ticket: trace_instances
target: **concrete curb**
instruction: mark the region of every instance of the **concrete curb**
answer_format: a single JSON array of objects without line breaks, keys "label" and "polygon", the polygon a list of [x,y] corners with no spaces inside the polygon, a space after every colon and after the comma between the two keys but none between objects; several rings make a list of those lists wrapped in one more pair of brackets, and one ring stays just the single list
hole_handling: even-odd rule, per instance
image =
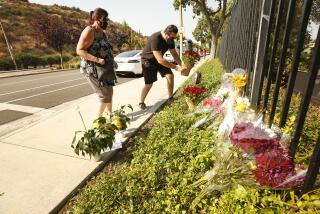
[{"label": "concrete curb", "polygon": [[[21,73],[19,74],[17,73],[22,71],[16,71],[12,72],[12,75],[5,76],[1,76],[1,74],[6,74],[10,73],[11,74],[10,72],[6,72],[0,73],[0,79],[5,78],[15,77],[26,76],[39,74],[43,74],[56,72],[65,71],[74,70],[78,70],[76,69],[63,69],[59,70],[46,70],[39,72],[34,72],[30,71],[30,73]],[[15,73],[17,74],[14,74]]]}]

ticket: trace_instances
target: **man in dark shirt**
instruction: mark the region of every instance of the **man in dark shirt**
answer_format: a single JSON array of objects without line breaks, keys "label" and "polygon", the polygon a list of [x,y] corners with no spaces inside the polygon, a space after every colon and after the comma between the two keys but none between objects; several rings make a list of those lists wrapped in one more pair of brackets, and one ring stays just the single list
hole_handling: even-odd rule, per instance
[{"label": "man in dark shirt", "polygon": [[[178,28],[174,25],[169,25],[165,30],[157,32],[153,34],[149,37],[148,42],[143,51],[141,57],[142,69],[145,82],[145,85],[141,93],[141,99],[139,105],[141,109],[146,109],[146,106],[144,102],[146,97],[152,86],[153,82],[157,81],[157,72],[159,72],[162,77],[166,77],[168,90],[169,99],[172,99],[173,94],[174,82],[174,76],[171,68],[181,72],[181,71],[187,68],[181,67],[182,62],[175,49],[175,45],[174,40],[176,37],[178,32]],[[177,65],[171,63],[164,59],[163,56],[168,49],[173,57]]]}]

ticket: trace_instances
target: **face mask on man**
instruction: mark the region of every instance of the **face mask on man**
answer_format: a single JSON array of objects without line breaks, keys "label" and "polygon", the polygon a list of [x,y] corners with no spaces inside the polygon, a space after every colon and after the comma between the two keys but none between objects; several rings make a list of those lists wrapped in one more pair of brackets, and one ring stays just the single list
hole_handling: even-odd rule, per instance
[{"label": "face mask on man", "polygon": [[175,37],[175,36],[167,34],[166,33],[166,38],[165,39],[168,44],[170,44],[174,43]]}]

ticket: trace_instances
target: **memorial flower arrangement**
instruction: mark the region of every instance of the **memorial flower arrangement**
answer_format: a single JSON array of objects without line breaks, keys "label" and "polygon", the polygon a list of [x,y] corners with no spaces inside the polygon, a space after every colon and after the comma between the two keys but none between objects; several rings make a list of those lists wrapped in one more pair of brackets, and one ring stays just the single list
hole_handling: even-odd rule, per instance
[{"label": "memorial flower arrangement", "polygon": [[236,103],[235,110],[242,113],[246,112],[249,108],[250,107],[250,103],[248,98],[242,97],[240,97],[236,99]]},{"label": "memorial flower arrangement", "polygon": [[196,102],[205,96],[206,91],[203,87],[197,86],[189,86],[185,88],[184,87],[183,94],[184,96],[185,94],[185,98],[190,111],[192,111],[195,107],[194,101],[195,102]]},{"label": "memorial flower arrangement", "polygon": [[114,124],[117,130],[125,130],[127,127],[131,119],[127,116],[125,109],[127,108],[133,111],[133,107],[130,105],[124,105],[120,107],[121,108],[113,112],[110,116],[111,123]]},{"label": "memorial flower arrangement", "polygon": [[[76,131],[71,146],[76,154],[79,155],[81,154],[82,156],[89,155],[90,159],[93,155],[97,161],[101,158],[100,154],[107,149],[111,149],[113,145],[115,138],[115,129],[117,128],[104,117],[100,117],[94,121],[93,128],[89,129],[85,127],[85,131]],[[82,117],[80,113],[81,119]]]},{"label": "memorial flower arrangement", "polygon": [[98,161],[101,157],[101,153],[107,150],[112,148],[115,138],[116,131],[124,130],[127,128],[127,124],[130,122],[130,118],[126,115],[125,108],[133,109],[131,105],[124,105],[119,109],[115,111],[108,117],[100,117],[93,121],[93,125],[91,129],[87,129],[84,122],[79,110],[79,114],[83,123],[85,131],[76,131],[71,146],[76,154],[84,156],[89,155],[90,160],[92,156]]},{"label": "memorial flower arrangement", "polygon": [[243,88],[246,84],[246,75],[242,74],[234,74],[232,77],[233,81],[233,85],[235,89],[239,90]]},{"label": "memorial flower arrangement", "polygon": [[193,67],[198,60],[199,60],[199,56],[196,52],[192,51],[185,51],[182,58],[184,64],[188,67]]}]

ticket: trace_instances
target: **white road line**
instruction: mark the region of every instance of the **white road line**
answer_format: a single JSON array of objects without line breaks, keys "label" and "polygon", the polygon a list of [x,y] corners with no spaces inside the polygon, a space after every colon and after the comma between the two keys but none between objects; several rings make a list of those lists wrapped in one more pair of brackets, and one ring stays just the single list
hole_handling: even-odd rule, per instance
[{"label": "white road line", "polygon": [[80,72],[74,72],[76,73],[67,74],[63,75],[53,76],[41,78],[29,80],[14,82],[1,84],[1,86],[5,86],[10,85],[21,83],[30,82],[40,80],[54,78],[58,77],[62,77],[69,76],[77,74],[78,75],[80,74],[81,76]]},{"label": "white road line", "polygon": [[86,81],[85,83],[77,84],[75,85],[62,88],[50,91],[41,93],[26,97],[13,100],[6,102],[3,103],[10,103],[22,100],[28,99],[34,97],[43,95],[51,93],[58,91],[59,91],[70,88],[75,87],[82,85],[88,84]]},{"label": "white road line", "polygon": [[82,79],[84,79],[84,77],[81,77],[81,78],[70,80],[56,83],[45,85],[40,86],[32,88],[25,89],[11,92],[6,93],[2,94],[0,94],[0,96],[8,95],[17,93],[22,92],[23,92],[27,91],[41,88],[46,87],[57,85],[69,82],[76,81]]},{"label": "white road line", "polygon": [[37,107],[27,106],[22,105],[10,104],[0,103],[0,111],[6,110],[10,110],[24,112],[32,114],[34,114],[41,111],[50,112],[55,112],[55,111]]}]

